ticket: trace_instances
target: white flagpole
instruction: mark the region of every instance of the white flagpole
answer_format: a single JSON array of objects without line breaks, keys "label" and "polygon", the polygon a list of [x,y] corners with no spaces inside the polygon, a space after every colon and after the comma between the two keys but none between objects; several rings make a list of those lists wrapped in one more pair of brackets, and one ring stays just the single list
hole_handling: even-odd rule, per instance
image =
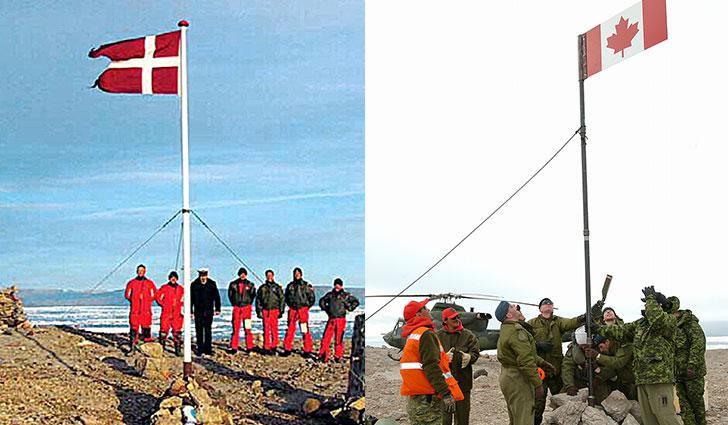
[{"label": "white flagpole", "polygon": [[180,60],[179,77],[180,84],[179,89],[181,112],[181,127],[183,198],[183,266],[184,300],[184,343],[183,374],[185,378],[190,377],[192,373],[191,334],[191,294],[190,290],[191,274],[191,245],[190,222],[189,175],[188,115],[187,90],[187,55],[186,32],[189,25],[187,21],[183,20],[177,23],[181,30],[180,39]]}]

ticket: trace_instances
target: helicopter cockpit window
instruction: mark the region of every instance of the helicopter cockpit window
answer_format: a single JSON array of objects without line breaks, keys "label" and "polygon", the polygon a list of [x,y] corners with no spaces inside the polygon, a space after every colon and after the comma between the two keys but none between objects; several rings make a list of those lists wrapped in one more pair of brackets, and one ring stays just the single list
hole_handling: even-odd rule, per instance
[{"label": "helicopter cockpit window", "polygon": [[405,323],[402,319],[399,319],[396,324],[394,330],[395,335],[397,333]]}]

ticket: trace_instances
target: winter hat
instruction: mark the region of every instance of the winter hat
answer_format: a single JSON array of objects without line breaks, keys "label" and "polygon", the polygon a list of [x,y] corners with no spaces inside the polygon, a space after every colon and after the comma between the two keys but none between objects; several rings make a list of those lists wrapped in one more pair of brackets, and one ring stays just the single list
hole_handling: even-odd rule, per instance
[{"label": "winter hat", "polygon": [[178,273],[176,271],[172,270],[172,272],[171,270],[168,276],[168,279],[172,279],[170,278],[174,277],[178,279],[179,279]]},{"label": "winter hat", "polygon": [[495,311],[495,315],[496,319],[502,322],[504,321],[510,307],[510,303],[506,301],[501,301],[497,307]]},{"label": "winter hat", "polygon": [[338,278],[336,278],[335,280],[334,278],[333,285],[335,286],[339,285],[343,286],[343,282],[342,279]]}]

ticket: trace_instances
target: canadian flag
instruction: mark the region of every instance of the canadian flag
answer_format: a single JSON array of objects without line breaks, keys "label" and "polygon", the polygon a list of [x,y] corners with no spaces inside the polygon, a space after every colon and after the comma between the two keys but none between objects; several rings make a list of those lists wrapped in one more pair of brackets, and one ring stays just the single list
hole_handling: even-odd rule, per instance
[{"label": "canadian flag", "polygon": [[181,30],[116,42],[103,45],[89,52],[89,57],[94,58],[105,56],[112,60],[107,68],[97,79],[94,86],[104,91],[114,93],[167,94],[179,94],[180,40]]},{"label": "canadian flag", "polygon": [[634,55],[667,39],[666,0],[643,0],[592,29],[585,34],[586,42],[586,70],[581,70],[586,78],[606,68]]}]

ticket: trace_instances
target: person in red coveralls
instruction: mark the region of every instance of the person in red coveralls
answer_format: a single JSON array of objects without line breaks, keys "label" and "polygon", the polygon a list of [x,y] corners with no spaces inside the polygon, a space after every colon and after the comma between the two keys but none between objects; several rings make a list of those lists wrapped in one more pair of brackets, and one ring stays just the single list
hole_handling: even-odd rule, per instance
[{"label": "person in red coveralls", "polygon": [[241,267],[238,271],[239,278],[230,282],[228,289],[228,297],[233,309],[232,323],[233,327],[230,344],[230,353],[233,354],[237,353],[239,345],[239,336],[242,323],[245,332],[246,352],[250,352],[254,347],[254,343],[252,329],[252,305],[255,299],[256,293],[255,283],[250,282],[247,278],[247,270]]},{"label": "person in red coveralls", "polygon": [[146,268],[143,264],[137,265],[137,276],[129,281],[126,286],[125,297],[130,303],[130,314],[129,318],[130,328],[130,345],[129,354],[133,352],[139,342],[141,327],[141,338],[146,342],[151,341],[152,304],[155,298],[156,290],[155,283],[151,280],[146,278]]},{"label": "person in red coveralls", "polygon": [[356,309],[359,304],[359,300],[348,292],[344,291],[342,279],[336,278],[334,281],[334,289],[326,294],[320,299],[319,304],[322,311],[326,312],[329,317],[324,333],[319,354],[320,361],[325,362],[329,360],[331,340],[335,333],[335,362],[341,362],[344,350],[343,337],[346,326],[346,314]]},{"label": "person in red coveralls", "polygon": [[168,277],[169,281],[158,290],[156,294],[156,300],[162,309],[160,321],[159,341],[164,348],[170,328],[171,328],[174,345],[175,355],[179,356],[182,341],[181,338],[184,319],[183,313],[184,291],[184,287],[178,284],[178,275],[176,271],[171,271]]}]

